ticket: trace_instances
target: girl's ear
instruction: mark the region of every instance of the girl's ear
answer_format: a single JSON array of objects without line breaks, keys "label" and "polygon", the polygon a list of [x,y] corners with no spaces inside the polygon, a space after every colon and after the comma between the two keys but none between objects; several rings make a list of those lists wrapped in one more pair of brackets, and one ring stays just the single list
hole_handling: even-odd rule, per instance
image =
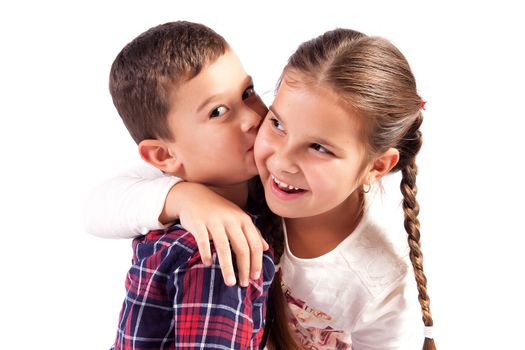
[{"label": "girl's ear", "polygon": [[398,163],[399,159],[399,151],[395,148],[390,148],[384,153],[378,157],[374,160],[368,173],[364,178],[365,184],[369,184],[380,179],[384,176],[389,173],[392,168]]},{"label": "girl's ear", "polygon": [[148,163],[168,174],[180,176],[183,171],[183,167],[182,163],[175,153],[169,146],[167,143],[161,140],[147,139],[140,142],[138,146],[139,153],[142,159]]}]

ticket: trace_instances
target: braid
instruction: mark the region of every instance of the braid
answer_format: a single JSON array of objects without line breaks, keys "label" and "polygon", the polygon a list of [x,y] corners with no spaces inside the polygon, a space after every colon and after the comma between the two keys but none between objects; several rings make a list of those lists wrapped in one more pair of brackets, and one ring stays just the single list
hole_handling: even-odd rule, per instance
[{"label": "braid", "polygon": [[[404,151],[401,170],[402,174],[402,178],[400,188],[403,195],[404,225],[406,231],[408,235],[408,243],[410,250],[410,258],[413,267],[419,295],[418,296],[422,312],[422,318],[426,327],[433,327],[433,321],[430,309],[430,302],[427,290],[427,280],[423,268],[423,257],[420,244],[420,223],[418,218],[419,210],[419,205],[416,199],[417,189],[416,183],[417,169],[415,158],[421,147],[422,141],[421,133],[418,129],[422,122],[422,116],[420,112],[402,143],[403,144],[400,148]],[[423,350],[436,350],[434,340],[430,338],[425,338]]]}]

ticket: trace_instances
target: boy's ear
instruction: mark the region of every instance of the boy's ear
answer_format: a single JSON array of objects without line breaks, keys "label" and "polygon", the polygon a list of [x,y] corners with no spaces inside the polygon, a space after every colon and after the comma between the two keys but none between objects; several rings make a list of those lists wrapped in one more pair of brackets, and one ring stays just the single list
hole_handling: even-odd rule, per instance
[{"label": "boy's ear", "polygon": [[390,148],[384,153],[378,157],[374,160],[368,173],[364,178],[365,184],[369,184],[380,179],[384,176],[389,173],[392,168],[398,163],[399,159],[399,151],[395,148]]},{"label": "boy's ear", "polygon": [[166,173],[174,175],[179,175],[182,170],[182,163],[175,153],[168,146],[163,140],[147,139],[140,142],[138,146],[139,154],[143,160]]}]

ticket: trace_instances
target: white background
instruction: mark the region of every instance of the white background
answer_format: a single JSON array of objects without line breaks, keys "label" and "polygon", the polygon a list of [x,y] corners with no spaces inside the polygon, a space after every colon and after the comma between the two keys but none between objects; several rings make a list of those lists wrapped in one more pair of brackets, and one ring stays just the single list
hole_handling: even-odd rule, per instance
[{"label": "white background", "polygon": [[[420,94],[428,101],[424,124],[425,143],[419,158],[419,179],[423,249],[439,349],[521,349],[524,325],[523,240],[523,149],[524,39],[524,11],[505,1],[478,3],[435,1],[433,6],[419,2],[369,2],[369,6],[348,1],[280,1],[240,2],[188,1],[131,1],[83,2],[31,1],[3,2],[0,6],[0,146],[2,165],[0,185],[1,223],[0,349],[108,349],[114,339],[118,315],[124,294],[124,279],[131,257],[130,240],[104,240],[86,234],[82,225],[82,204],[88,190],[98,182],[139,163],[136,148],[115,111],[107,87],[109,68],[117,52],[129,41],[148,28],[164,22],[181,19],[203,22],[223,35],[237,51],[260,92],[271,91],[286,60],[299,43],[340,25],[391,39],[406,55],[418,80]],[[264,98],[271,102],[271,93]]]}]

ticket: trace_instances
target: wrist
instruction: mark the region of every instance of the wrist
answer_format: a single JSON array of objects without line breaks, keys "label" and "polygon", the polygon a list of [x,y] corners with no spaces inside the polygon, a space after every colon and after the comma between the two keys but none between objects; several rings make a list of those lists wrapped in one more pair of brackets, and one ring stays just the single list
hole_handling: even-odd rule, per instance
[{"label": "wrist", "polygon": [[180,205],[182,202],[183,193],[185,189],[187,183],[183,182],[175,183],[168,192],[160,215],[159,216],[159,222],[165,225],[174,221],[178,220],[180,216]]}]

